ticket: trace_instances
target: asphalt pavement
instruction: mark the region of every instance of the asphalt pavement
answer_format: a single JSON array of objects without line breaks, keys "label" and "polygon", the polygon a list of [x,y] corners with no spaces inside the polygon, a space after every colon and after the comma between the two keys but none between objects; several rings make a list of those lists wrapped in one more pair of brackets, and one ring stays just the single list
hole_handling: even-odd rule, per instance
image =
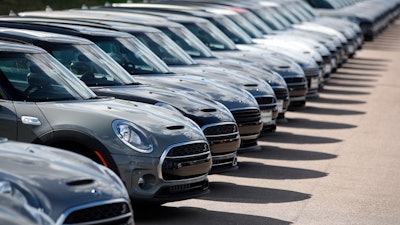
[{"label": "asphalt pavement", "polygon": [[160,207],[149,208],[135,211],[136,225],[256,225],[351,225],[389,225],[400,224],[400,40],[400,21],[393,24],[372,42],[367,42],[362,50],[358,51],[354,58],[333,74],[331,80],[320,93],[320,98],[308,101],[304,109],[287,113],[287,123],[279,124],[276,132],[261,137],[259,143],[263,148],[258,151],[244,153],[239,155],[239,170],[228,173],[209,176],[211,194],[200,198],[164,204]]}]

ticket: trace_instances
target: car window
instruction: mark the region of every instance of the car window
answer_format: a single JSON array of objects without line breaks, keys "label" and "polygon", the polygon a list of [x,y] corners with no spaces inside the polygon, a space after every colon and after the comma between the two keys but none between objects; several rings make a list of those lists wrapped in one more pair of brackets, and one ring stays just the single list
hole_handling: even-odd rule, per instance
[{"label": "car window", "polygon": [[[83,88],[70,83],[67,75],[62,75],[65,71],[61,70],[59,64],[57,65],[53,64],[54,59],[46,54],[32,54],[10,53],[2,53],[0,56],[0,68],[1,72],[2,86],[7,88],[8,94],[15,100],[36,102],[81,99],[83,96],[76,92]],[[93,92],[89,92],[87,98],[94,97],[89,95]]]}]

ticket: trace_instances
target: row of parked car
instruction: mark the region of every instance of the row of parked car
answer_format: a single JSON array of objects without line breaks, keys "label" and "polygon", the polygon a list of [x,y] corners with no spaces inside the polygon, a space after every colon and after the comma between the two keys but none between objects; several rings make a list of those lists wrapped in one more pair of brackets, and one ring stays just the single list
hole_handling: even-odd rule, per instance
[{"label": "row of parked car", "polygon": [[[319,1],[288,0],[282,1],[267,0],[233,1],[211,0],[168,0],[163,2],[111,4],[96,7],[58,11],[49,10],[22,13],[0,17],[0,134],[1,164],[0,193],[5,194],[4,201],[15,201],[8,211],[24,209],[27,220],[18,224],[134,224],[132,205],[159,204],[197,197],[208,193],[208,174],[227,172],[238,168],[237,153],[260,149],[257,141],[260,135],[273,132],[289,111],[304,107],[310,98],[318,98],[318,92],[329,82],[330,76],[361,48],[365,38],[370,34],[353,18],[320,17],[311,5],[315,6]],[[398,16],[398,0],[390,0],[383,8],[381,16],[388,24]],[[359,4],[375,4],[375,0],[367,0],[357,3],[348,1],[352,7]],[[0,203],[0,215],[3,210]]]}]

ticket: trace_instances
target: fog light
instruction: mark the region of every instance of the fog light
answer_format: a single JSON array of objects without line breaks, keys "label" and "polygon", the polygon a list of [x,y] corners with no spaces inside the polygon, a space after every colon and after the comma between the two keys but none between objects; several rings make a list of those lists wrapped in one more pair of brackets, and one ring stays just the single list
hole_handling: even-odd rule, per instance
[{"label": "fog light", "polygon": [[154,175],[150,174],[147,174],[138,179],[138,183],[137,181],[139,187],[144,190],[148,190],[155,186],[156,182],[156,177]]}]

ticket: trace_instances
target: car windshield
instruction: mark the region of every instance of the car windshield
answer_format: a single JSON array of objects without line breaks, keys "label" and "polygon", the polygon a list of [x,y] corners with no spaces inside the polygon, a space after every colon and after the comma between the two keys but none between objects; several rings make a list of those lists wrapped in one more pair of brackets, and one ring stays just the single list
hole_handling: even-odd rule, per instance
[{"label": "car windshield", "polygon": [[202,22],[199,22],[195,23],[182,23],[208,47],[212,50],[214,51],[231,50],[237,50],[237,49],[234,42],[230,39],[224,33],[211,23]]},{"label": "car windshield", "polygon": [[229,14],[228,17],[249,35],[253,38],[261,38],[263,35],[254,25],[247,21],[244,17],[239,14]]},{"label": "car windshield", "polygon": [[17,53],[2,53],[0,56],[0,76],[2,85],[7,85],[13,100],[21,101],[36,102],[58,101],[67,100],[81,100],[85,99],[96,98],[95,94],[81,82],[69,71],[47,53],[40,54],[38,53],[33,54]]},{"label": "car windshield", "polygon": [[285,27],[284,23],[274,16],[271,9],[267,8],[258,8],[260,9],[255,9],[254,12],[257,16],[273,30],[284,30],[285,28]]},{"label": "car windshield", "polygon": [[175,43],[179,45],[184,51],[192,57],[195,58],[211,58],[215,57],[211,50],[200,40],[192,33],[184,27],[165,27],[161,28],[158,28],[161,30],[170,38],[175,41]]},{"label": "car windshield", "polygon": [[168,65],[191,65],[195,64],[194,60],[190,56],[165,34],[161,32],[150,32],[136,33],[135,36],[136,37],[160,58]]},{"label": "car windshield", "polygon": [[263,33],[264,34],[269,34],[273,32],[273,30],[265,23],[258,17],[253,13],[249,11],[247,11],[240,14],[247,20],[247,21],[251,23],[259,29],[259,31]]},{"label": "car windshield", "polygon": [[214,18],[210,21],[218,28],[236,44],[252,44],[252,40],[250,36],[239,26],[234,22],[231,20],[227,18],[223,18],[219,17],[220,18]]},{"label": "car windshield", "polygon": [[171,72],[167,65],[149,49],[142,43],[136,38],[132,36],[133,37],[121,38],[115,38],[104,40],[99,40],[95,42],[100,48],[108,54],[123,67],[126,71],[132,75],[141,74],[150,74],[171,73]]},{"label": "car windshield", "polygon": [[109,56],[100,49],[95,44],[55,44],[45,49],[50,53],[66,67],[72,72],[88,86],[109,86],[122,85],[136,83],[134,79],[117,63]]}]

